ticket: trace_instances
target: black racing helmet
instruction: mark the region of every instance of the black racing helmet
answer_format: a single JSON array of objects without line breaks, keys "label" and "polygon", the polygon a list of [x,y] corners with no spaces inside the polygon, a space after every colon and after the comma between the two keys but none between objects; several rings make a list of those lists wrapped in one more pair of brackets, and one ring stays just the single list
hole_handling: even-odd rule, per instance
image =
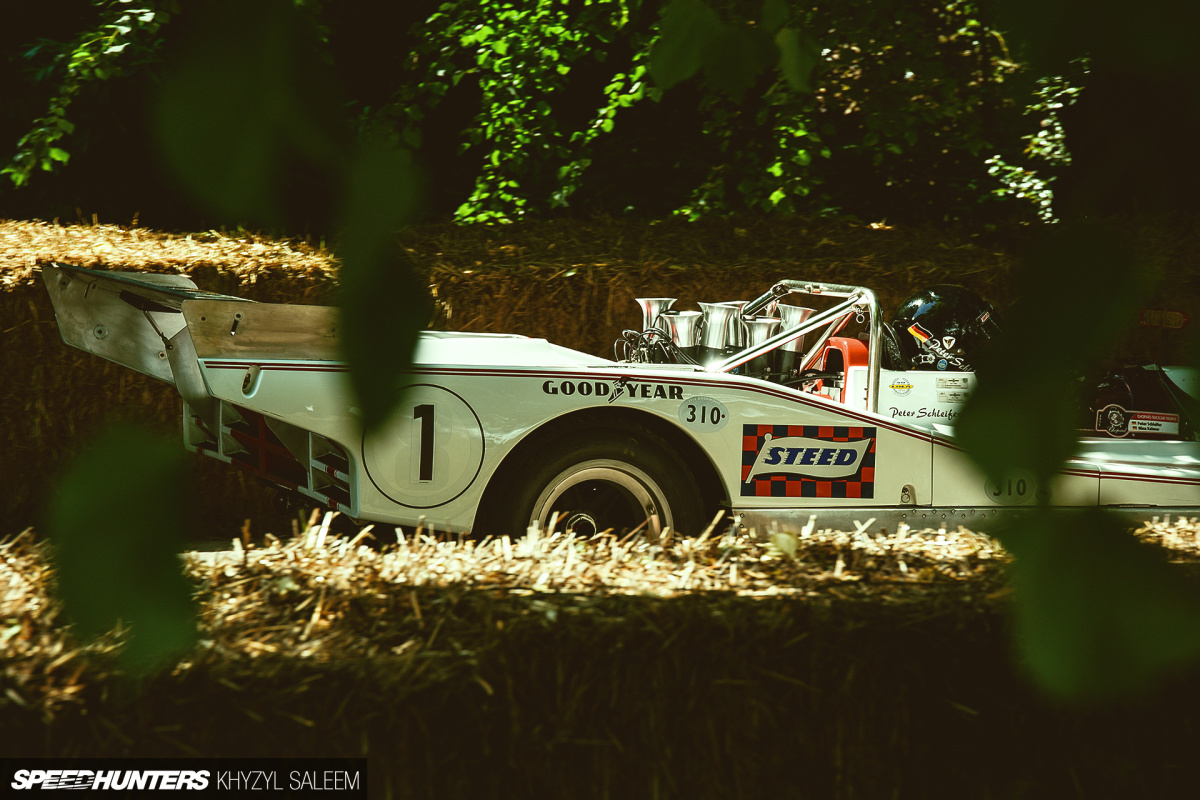
[{"label": "black racing helmet", "polygon": [[971,291],[955,285],[939,284],[920,291],[901,303],[891,324],[900,344],[904,367],[908,369],[930,370],[975,371],[973,359],[1000,330],[995,308]]}]

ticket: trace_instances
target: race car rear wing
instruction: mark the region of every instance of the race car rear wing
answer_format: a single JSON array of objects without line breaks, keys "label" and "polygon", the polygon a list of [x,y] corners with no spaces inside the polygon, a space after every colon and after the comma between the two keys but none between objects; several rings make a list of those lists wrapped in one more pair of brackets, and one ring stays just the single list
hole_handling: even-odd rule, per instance
[{"label": "race car rear wing", "polygon": [[137,273],[91,270],[55,262],[43,270],[43,278],[52,301],[60,331],[65,343],[169,383],[177,384],[176,371],[195,369],[195,351],[186,332],[184,306],[190,301],[217,302],[226,307],[234,303],[241,307],[253,305],[252,301],[200,290],[188,277],[182,275]]}]

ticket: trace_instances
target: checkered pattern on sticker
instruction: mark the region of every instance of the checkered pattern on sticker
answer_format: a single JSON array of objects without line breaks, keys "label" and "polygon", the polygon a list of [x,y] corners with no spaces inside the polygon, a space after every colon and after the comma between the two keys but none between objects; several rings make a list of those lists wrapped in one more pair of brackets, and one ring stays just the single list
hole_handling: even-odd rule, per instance
[{"label": "checkered pattern on sticker", "polygon": [[[870,499],[874,497],[875,458],[877,441],[876,427],[838,426],[753,425],[743,424],[741,473],[741,497],[855,498]],[[772,440],[795,437],[824,441],[832,444],[870,440],[870,444],[863,456],[857,472],[844,478],[824,479],[783,474],[766,475],[747,481],[769,433]]]}]

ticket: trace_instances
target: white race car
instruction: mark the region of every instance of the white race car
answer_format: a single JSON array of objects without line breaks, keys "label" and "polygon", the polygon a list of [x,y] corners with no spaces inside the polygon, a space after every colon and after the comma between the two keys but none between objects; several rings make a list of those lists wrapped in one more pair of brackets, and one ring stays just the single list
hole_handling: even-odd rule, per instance
[{"label": "white race car", "polygon": [[1153,514],[1196,514],[1200,506],[1200,448],[1177,393],[1196,394],[1194,373],[1151,368],[1142,372],[1165,396],[1142,408],[1133,393],[1089,410],[1081,451],[1045,486],[1026,473],[987,480],[954,442],[953,422],[975,381],[969,353],[996,323],[989,305],[957,287],[935,287],[905,303],[894,320],[884,321],[873,292],[863,287],[785,280],[751,302],[701,304],[703,312],[671,311],[668,299],[643,300],[644,331],[625,331],[612,361],[523,336],[429,331],[421,333],[402,402],[382,429],[366,437],[337,345],[337,310],[329,307],[256,303],[201,291],[186,276],[94,271],[57,263],[43,272],[65,342],[173,384],[182,396],[184,445],[357,519],[456,531],[514,534],[533,524],[586,534],[606,529],[699,532],[722,510],[745,530],[804,525],[815,514],[823,527],[959,524],[983,531],[1006,513],[1046,500],[1053,506],[1106,506],[1146,519]]}]

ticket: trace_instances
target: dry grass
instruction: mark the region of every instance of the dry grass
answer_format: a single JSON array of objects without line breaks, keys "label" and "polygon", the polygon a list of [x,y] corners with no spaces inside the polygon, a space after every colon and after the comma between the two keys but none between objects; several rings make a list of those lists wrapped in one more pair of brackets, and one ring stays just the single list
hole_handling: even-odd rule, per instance
[{"label": "dry grass", "polygon": [[[1034,785],[1046,796],[1068,796],[1079,780],[1089,796],[1122,796],[1177,785],[1175,770],[1195,757],[1186,722],[1200,699],[1184,684],[1149,706],[1077,713],[1048,705],[1028,689],[1008,658],[1006,556],[991,539],[964,531],[912,531],[876,538],[816,529],[766,543],[716,534],[655,545],[637,538],[537,536],[519,540],[457,541],[419,535],[378,549],[329,533],[323,519],[294,540],[185,559],[200,607],[201,644],[158,675],[134,687],[117,672],[113,656],[126,634],[118,630],[94,642],[78,642],[63,623],[46,546],[27,534],[0,545],[0,744],[7,756],[361,756],[370,758],[371,794],[439,798],[640,796],[759,797],[765,793],[839,798],[887,796],[901,786],[905,797],[1017,797]],[[1139,535],[1191,563],[1197,559],[1200,525],[1181,520],[1147,526]]]},{"label": "dry grass", "polygon": [[[174,668],[177,675],[190,669],[194,661],[218,661],[262,676],[255,662],[265,656],[326,665],[387,656],[394,669],[424,671],[434,661],[450,669],[456,659],[441,631],[452,632],[459,650],[479,651],[494,643],[498,631],[459,599],[481,592],[548,621],[595,613],[602,600],[629,598],[677,599],[692,595],[787,600],[819,604],[856,600],[908,608],[914,618],[942,611],[948,602],[969,613],[1000,609],[1007,600],[1006,571],[1010,558],[993,538],[961,529],[913,530],[903,525],[894,534],[870,535],[823,529],[811,523],[800,531],[771,534],[768,540],[710,530],[702,535],[653,543],[640,536],[531,534],[523,538],[449,538],[368,527],[353,538],[330,533],[331,513],[319,522],[315,511],[309,529],[286,543],[270,536],[259,546],[232,539],[232,550],[186,554],[183,568],[197,588],[202,646]],[[123,635],[118,630],[96,642],[76,642],[63,619],[47,544],[26,531],[0,545],[0,663],[8,703],[39,709],[48,719],[82,699],[84,684],[105,679]],[[1176,561],[1200,562],[1200,527],[1196,520],[1156,518],[1136,532],[1142,540],[1164,548]],[[620,603],[604,605],[609,615]],[[380,546],[376,535],[391,542]]]},{"label": "dry grass", "polygon": [[[474,540],[366,529],[352,539],[329,533],[331,513],[318,524],[315,515],[307,532],[285,543],[271,536],[260,548],[233,539],[233,550],[187,554],[183,567],[198,589],[203,646],[175,669],[186,672],[195,659],[216,659],[250,670],[263,655],[330,664],[389,655],[396,670],[405,671],[454,654],[438,651],[439,628],[452,629],[461,646],[476,651],[496,634],[485,622],[458,611],[456,599],[469,592],[487,592],[553,622],[562,615],[588,614],[600,599],[626,597],[667,599],[717,592],[745,598],[787,598],[824,604],[832,600],[871,599],[914,606],[925,614],[951,592],[955,602],[989,603],[1002,599],[1006,555],[993,539],[961,529],[914,531],[904,526],[894,535],[871,536],[816,528],[772,536],[771,542],[716,532],[654,544],[642,537],[602,534],[586,540],[559,533]],[[47,546],[28,530],[0,546],[5,561],[0,567],[1,660],[9,704],[40,709],[48,719],[83,699],[83,684],[104,679],[123,636],[119,630],[97,642],[75,642],[55,598],[55,580]],[[376,533],[395,542],[370,548]]]}]

